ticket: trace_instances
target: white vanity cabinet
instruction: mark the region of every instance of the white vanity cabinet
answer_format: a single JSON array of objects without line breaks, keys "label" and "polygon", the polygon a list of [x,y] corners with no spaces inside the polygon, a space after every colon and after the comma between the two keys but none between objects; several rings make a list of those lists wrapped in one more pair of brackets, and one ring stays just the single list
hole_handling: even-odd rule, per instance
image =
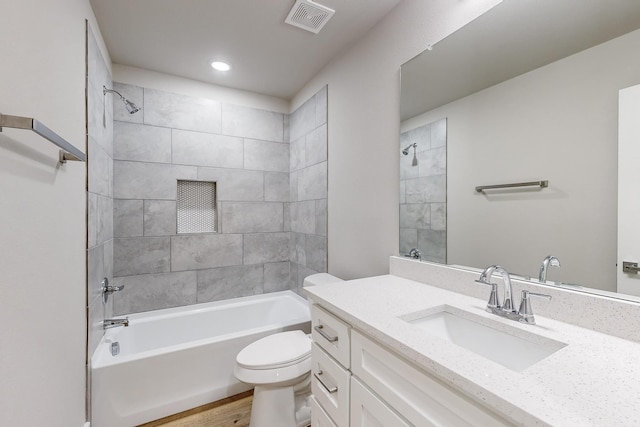
[{"label": "white vanity cabinet", "polygon": [[312,305],[313,344],[312,355],[312,389],[318,410],[312,416],[312,427],[336,426],[371,427],[489,427],[514,426],[499,415],[402,358],[359,331],[351,329],[347,323],[321,307]]}]

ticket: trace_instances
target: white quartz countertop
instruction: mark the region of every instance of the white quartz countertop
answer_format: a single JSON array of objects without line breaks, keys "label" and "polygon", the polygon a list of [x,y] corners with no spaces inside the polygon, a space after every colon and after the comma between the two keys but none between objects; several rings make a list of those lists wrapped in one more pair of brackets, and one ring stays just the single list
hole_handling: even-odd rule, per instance
[{"label": "white quartz countertop", "polygon": [[[392,275],[386,275],[321,286],[304,288],[312,300],[326,308],[356,328],[433,375],[440,378],[479,401],[484,403],[517,425],[532,426],[586,427],[591,426],[640,426],[640,344],[536,315],[536,325],[526,325],[485,312],[486,301]],[[424,310],[434,309],[443,305],[459,309],[504,325],[514,335],[526,336],[531,334],[568,344],[563,348],[519,373],[513,371],[452,343],[431,335],[398,317]],[[553,304],[553,301],[533,300],[533,312],[537,304]],[[519,295],[514,301],[519,304]]]}]

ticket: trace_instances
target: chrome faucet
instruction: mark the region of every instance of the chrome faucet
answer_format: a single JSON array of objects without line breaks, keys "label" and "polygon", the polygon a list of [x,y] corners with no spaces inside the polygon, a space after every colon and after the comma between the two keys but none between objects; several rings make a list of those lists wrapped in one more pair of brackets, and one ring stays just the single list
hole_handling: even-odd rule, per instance
[{"label": "chrome faucet", "polygon": [[103,329],[108,329],[121,326],[128,327],[129,325],[129,321],[127,316],[126,318],[108,319],[104,319],[103,324]]},{"label": "chrome faucet", "polygon": [[104,305],[108,302],[108,298],[110,294],[111,295],[116,292],[122,291],[124,289],[124,285],[118,286],[113,286],[109,284],[109,281],[107,277],[106,277],[102,280],[101,285],[101,289],[103,301]]},{"label": "chrome faucet", "polygon": [[545,283],[546,281],[547,270],[549,266],[556,267],[560,267],[560,263],[557,257],[549,255],[543,259],[540,269],[539,276],[539,283]]},{"label": "chrome faucet", "polygon": [[422,260],[422,256],[420,251],[416,248],[412,248],[409,253],[404,256],[406,256],[413,259],[417,259],[420,261]]},{"label": "chrome faucet", "polygon": [[[503,303],[501,306],[497,294],[497,290],[496,288],[495,306],[499,306],[502,310],[511,311],[513,310],[512,297],[512,287],[509,273],[502,267],[497,265],[493,265],[486,268],[482,273],[480,277],[476,282],[481,284],[493,286],[492,288],[496,287],[496,284],[490,282],[492,276],[494,272],[500,273],[502,276],[504,284]],[[493,288],[492,293],[493,295]]]},{"label": "chrome faucet", "polygon": [[[493,264],[485,269],[476,283],[491,286],[491,293],[485,311],[513,320],[528,324],[535,325],[535,319],[530,302],[530,297],[537,297],[549,300],[552,299],[550,295],[535,293],[525,290],[521,292],[521,302],[518,311],[513,309],[512,294],[512,288],[509,273],[503,268]],[[504,283],[504,300],[502,305],[500,303],[497,291],[497,284],[491,282],[491,278],[494,272],[501,273]]]}]

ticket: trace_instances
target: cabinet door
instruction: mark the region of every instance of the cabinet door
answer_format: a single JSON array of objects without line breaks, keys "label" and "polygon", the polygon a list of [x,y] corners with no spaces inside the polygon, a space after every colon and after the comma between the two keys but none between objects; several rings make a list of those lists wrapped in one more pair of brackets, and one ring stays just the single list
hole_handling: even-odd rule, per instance
[{"label": "cabinet door", "polygon": [[313,303],[311,310],[312,334],[313,341],[321,347],[332,357],[343,366],[349,370],[350,364],[350,326],[340,319]]},{"label": "cabinet door", "polygon": [[381,400],[371,392],[355,378],[351,378],[351,405],[350,403],[351,422],[350,427],[412,427],[392,410]]},{"label": "cabinet door", "polygon": [[337,427],[337,426],[326,413],[314,397],[311,397],[311,427]]}]

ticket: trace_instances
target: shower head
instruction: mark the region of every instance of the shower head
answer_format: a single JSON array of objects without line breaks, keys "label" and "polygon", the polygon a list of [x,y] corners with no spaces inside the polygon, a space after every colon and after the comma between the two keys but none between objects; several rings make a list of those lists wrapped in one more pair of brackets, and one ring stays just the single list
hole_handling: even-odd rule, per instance
[{"label": "shower head", "polygon": [[417,143],[412,143],[414,144],[411,144],[402,150],[402,154],[404,155],[408,155],[409,151],[410,148],[413,147],[415,152],[415,148],[417,147]]},{"label": "shower head", "polygon": [[107,86],[103,86],[103,95],[107,96],[105,95],[108,93],[114,93],[118,95],[125,105],[126,108],[129,113],[130,114],[134,114],[142,109],[132,102],[128,100],[118,92],[112,89],[109,89],[105,87]]}]

